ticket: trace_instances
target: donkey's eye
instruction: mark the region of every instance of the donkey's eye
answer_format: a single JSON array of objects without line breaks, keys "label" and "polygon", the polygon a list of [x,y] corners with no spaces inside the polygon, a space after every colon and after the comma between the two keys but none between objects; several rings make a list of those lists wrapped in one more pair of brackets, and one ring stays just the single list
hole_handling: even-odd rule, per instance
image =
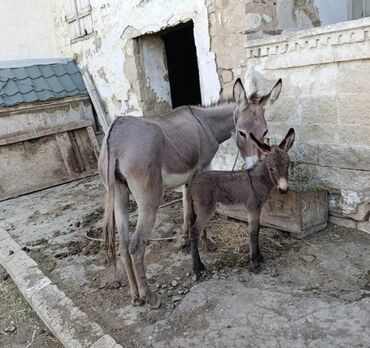
[{"label": "donkey's eye", "polygon": [[270,172],[273,172],[271,173],[275,172],[275,169],[274,168],[270,168]]},{"label": "donkey's eye", "polygon": [[269,130],[266,130],[263,135],[264,138],[267,134],[269,132],[267,131]]},{"label": "donkey's eye", "polygon": [[243,131],[239,130],[239,135],[243,137],[245,140],[246,138],[246,133]]}]

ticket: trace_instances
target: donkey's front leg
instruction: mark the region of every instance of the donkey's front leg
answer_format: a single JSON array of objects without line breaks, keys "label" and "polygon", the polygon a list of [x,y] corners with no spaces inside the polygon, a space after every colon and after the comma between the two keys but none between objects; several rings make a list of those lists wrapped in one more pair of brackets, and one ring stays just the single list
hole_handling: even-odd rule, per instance
[{"label": "donkey's front leg", "polygon": [[249,231],[250,239],[250,259],[252,263],[254,269],[256,269],[260,267],[260,263],[265,261],[260,251],[259,244],[260,212],[260,210],[253,210],[255,211],[248,212]]}]

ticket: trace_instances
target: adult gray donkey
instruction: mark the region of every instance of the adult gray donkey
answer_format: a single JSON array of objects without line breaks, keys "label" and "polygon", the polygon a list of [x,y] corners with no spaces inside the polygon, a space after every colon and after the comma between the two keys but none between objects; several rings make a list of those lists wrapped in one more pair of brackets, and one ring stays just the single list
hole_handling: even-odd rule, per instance
[{"label": "adult gray donkey", "polygon": [[[164,188],[168,187],[173,188],[184,185],[183,199],[184,205],[184,240],[188,239],[189,212],[189,196],[187,185],[195,174],[207,170],[221,143],[227,140],[236,130],[236,143],[248,168],[258,161],[259,153],[248,136],[252,132],[258,140],[262,141],[268,131],[263,112],[268,101],[274,102],[280,94],[282,83],[280,79],[267,95],[260,97],[255,93],[248,98],[239,78],[233,88],[233,101],[226,101],[209,107],[193,106],[181,106],[164,115],[149,117],[118,117],[112,124],[105,138],[99,160],[99,173],[107,191],[104,223],[103,228],[107,250],[116,263],[115,226],[118,230],[120,255],[127,271],[133,304],[149,303],[152,308],[160,307],[160,300],[157,295],[149,290],[145,273],[144,260],[145,246],[154,225],[157,211],[162,199]],[[130,191],[135,198],[138,208],[138,219],[135,232],[130,240],[128,225],[129,208],[128,208]]]}]

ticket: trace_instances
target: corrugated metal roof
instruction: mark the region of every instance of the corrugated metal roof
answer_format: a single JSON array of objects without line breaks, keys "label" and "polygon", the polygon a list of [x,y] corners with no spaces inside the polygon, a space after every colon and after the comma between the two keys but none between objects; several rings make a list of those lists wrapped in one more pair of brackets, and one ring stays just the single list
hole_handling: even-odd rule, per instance
[{"label": "corrugated metal roof", "polygon": [[29,60],[0,63],[0,106],[6,107],[13,106],[20,103],[27,103],[37,101],[43,101],[51,99],[57,99],[74,96],[81,94],[88,94],[80,71],[76,63],[72,60],[67,60],[59,59],[57,60]]}]

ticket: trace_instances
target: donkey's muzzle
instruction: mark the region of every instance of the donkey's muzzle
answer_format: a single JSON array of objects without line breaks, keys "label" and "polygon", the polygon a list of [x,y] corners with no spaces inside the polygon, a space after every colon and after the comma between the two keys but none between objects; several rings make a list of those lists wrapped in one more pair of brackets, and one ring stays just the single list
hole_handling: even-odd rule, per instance
[{"label": "donkey's muzzle", "polygon": [[279,193],[284,194],[286,194],[289,190],[289,188],[283,189],[279,188],[278,191],[279,189]]},{"label": "donkey's muzzle", "polygon": [[288,192],[288,183],[286,179],[284,178],[280,178],[278,181],[278,189],[280,193],[284,193],[283,194]]}]

